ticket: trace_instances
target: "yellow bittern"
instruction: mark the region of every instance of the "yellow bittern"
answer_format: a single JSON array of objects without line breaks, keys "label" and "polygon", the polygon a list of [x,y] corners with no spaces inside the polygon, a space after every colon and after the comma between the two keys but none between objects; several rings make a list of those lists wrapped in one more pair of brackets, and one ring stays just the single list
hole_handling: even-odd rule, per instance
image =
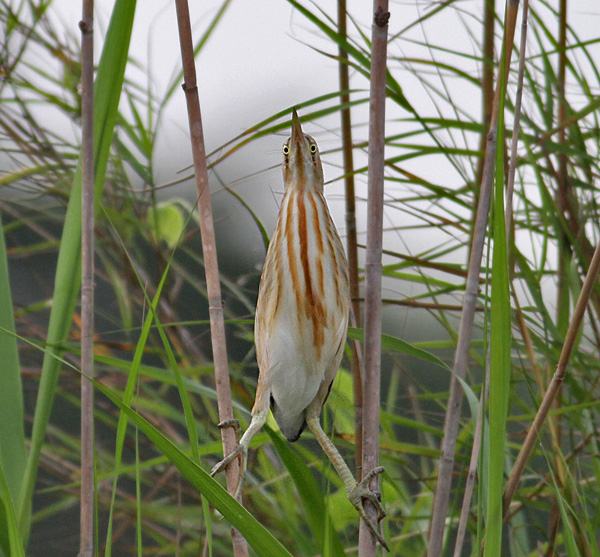
[{"label": "yellow bittern", "polygon": [[[369,487],[370,480],[384,469],[376,468],[358,484],[333,443],[320,426],[320,413],[330,391],[344,352],[349,316],[349,301],[348,266],[343,247],[331,217],[323,194],[324,178],[318,147],[314,139],[303,133],[298,116],[294,109],[292,123],[292,136],[283,144],[283,176],[286,190],[282,202],[275,232],[270,243],[261,280],[255,318],[255,341],[259,373],[258,384],[251,422],[235,450],[213,468],[211,475],[221,472],[238,454],[242,456],[240,481],[236,495],[240,493],[246,468],[248,447],[252,438],[265,423],[270,408],[281,431],[289,441],[296,441],[308,425],[343,481],[348,497],[379,542],[387,547],[374,522],[367,517],[363,505],[363,498],[371,501],[377,510],[379,521],[386,515],[378,498]],[[233,425],[231,420],[218,425],[222,427]]]}]

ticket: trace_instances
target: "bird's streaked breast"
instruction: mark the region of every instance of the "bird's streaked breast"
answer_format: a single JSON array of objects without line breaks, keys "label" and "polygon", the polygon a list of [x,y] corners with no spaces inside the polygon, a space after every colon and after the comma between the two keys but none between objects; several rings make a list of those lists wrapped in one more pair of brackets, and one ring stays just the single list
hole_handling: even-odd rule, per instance
[{"label": "bird's streaked breast", "polygon": [[[289,188],[282,202],[277,227],[268,252],[260,288],[256,319],[261,336],[278,336],[277,328],[284,326],[290,329],[279,333],[295,339],[297,345],[289,349],[304,351],[308,359],[310,352],[317,361],[333,358],[339,345],[339,338],[332,349],[329,345],[340,323],[347,319],[348,305],[348,278],[347,265],[342,245],[331,218],[324,198],[321,193],[311,190],[298,191]],[[262,342],[257,337],[257,351],[261,350]]]}]

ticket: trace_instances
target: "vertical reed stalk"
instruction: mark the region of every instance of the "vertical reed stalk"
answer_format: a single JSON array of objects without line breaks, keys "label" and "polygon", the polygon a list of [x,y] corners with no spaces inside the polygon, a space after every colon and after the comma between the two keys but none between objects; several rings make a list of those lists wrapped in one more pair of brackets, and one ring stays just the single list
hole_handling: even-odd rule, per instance
[{"label": "vertical reed stalk", "polygon": [[[195,66],[192,34],[187,0],[176,0],[176,6],[183,70],[184,80],[183,87],[186,99],[192,148],[195,178],[198,196],[198,205],[203,254],[205,267],[213,355],[219,415],[221,421],[233,419],[233,414],[227,356],[224,319],[210,192],[207,166]],[[238,458],[227,467],[226,474],[228,492],[233,495],[237,486],[240,472]],[[231,453],[237,445],[236,432],[233,427],[221,428],[224,455]],[[240,557],[248,555],[248,548],[245,540],[237,530],[232,527],[232,535],[234,555]]]},{"label": "vertical reed stalk", "polygon": [[84,377],[81,378],[81,496],[80,519],[80,557],[92,557],[94,553],[94,503],[95,499],[94,478],[94,431],[93,410],[94,402],[93,383],[86,378],[93,378],[94,374],[93,362],[94,316],[94,227],[95,223],[94,192],[94,107],[93,84],[94,77],[93,42],[93,0],[82,0],[82,19],[79,24],[82,35],[81,57],[82,117],[82,207],[81,211],[82,225],[81,247],[82,253],[81,322],[81,370]]},{"label": "vertical reed stalk", "polygon": [[473,492],[477,476],[479,461],[479,456],[481,452],[484,409],[487,398],[486,390],[489,385],[489,365],[486,365],[487,372],[486,373],[485,389],[482,389],[479,401],[479,405],[475,428],[473,435],[473,443],[468,473],[463,498],[454,552],[454,557],[461,557],[463,548]]},{"label": "vertical reed stalk", "polygon": [[[338,30],[340,38],[339,57],[339,75],[342,105],[341,116],[342,147],[344,168],[347,247],[348,257],[351,306],[354,317],[353,327],[360,327],[361,320],[360,311],[360,300],[359,282],[355,192],[351,118],[349,87],[348,54],[341,45],[347,39],[347,23],[346,0],[338,0]],[[362,377],[360,368],[359,347],[357,342],[351,341],[351,370],[353,378],[354,409],[355,423],[355,449],[356,478],[359,482],[362,477],[362,439],[363,405]]]},{"label": "vertical reed stalk", "polygon": [[517,151],[520,128],[521,109],[526,51],[528,23],[528,16],[529,0],[524,0],[522,15],[522,21],[519,51],[518,82],[515,103],[512,138],[511,139],[511,153],[508,173],[506,203],[506,219],[505,226],[507,234],[507,243],[510,247],[509,239],[512,222],[512,203],[516,170]]},{"label": "vertical reed stalk", "polygon": [[[465,379],[468,363],[468,357],[479,289],[479,278],[487,229],[495,169],[500,94],[502,79],[498,79],[494,97],[493,108],[484,164],[483,175],[471,247],[466,288],[460,322],[448,403],[442,446],[442,454],[438,469],[438,476],[434,501],[427,556],[434,557],[441,555],[454,466],[454,459],[462,402],[463,391],[459,379]],[[499,67],[509,70],[519,3],[519,0],[509,0],[506,14],[505,37],[505,47]]]},{"label": "vertical reed stalk", "polygon": [[[483,0],[483,8],[484,12],[483,23],[482,66],[482,120],[483,126],[480,138],[479,151],[484,152],[487,142],[487,133],[490,125],[494,95],[494,55],[495,23],[495,0]],[[478,206],[479,190],[483,173],[484,158],[480,158],[476,169],[474,189],[475,195],[474,207]]]},{"label": "vertical reed stalk", "polygon": [[[566,44],[567,16],[567,0],[560,0],[559,9],[558,71],[557,80],[558,106],[558,120],[559,130],[557,136],[557,142],[559,146],[558,159],[558,178],[556,203],[560,212],[565,218],[575,222],[575,215],[569,213],[571,192],[569,184],[566,153],[560,151],[560,146],[566,148],[566,126],[561,125],[566,121],[566,65],[567,61]],[[567,230],[559,230],[558,235],[558,251],[557,320],[558,330],[564,335],[569,324],[570,306],[569,270],[571,266],[572,250]],[[564,486],[565,472],[560,452],[561,438],[561,416],[548,417],[548,422],[552,437],[556,455],[555,464],[557,472],[556,480],[560,489]],[[560,518],[560,510],[558,506],[558,502],[554,499],[549,519],[550,544],[549,555],[554,555],[554,544]],[[561,389],[559,389],[555,401],[555,406],[560,409],[561,403]]]},{"label": "vertical reed stalk", "polygon": [[[368,156],[368,202],[367,243],[365,269],[365,338],[363,382],[364,405],[363,428],[363,477],[378,466],[379,445],[380,374],[381,368],[381,299],[383,211],[384,173],[386,74],[387,36],[389,16],[387,0],[373,0],[374,19],[372,26],[372,59],[370,83],[369,145]],[[364,557],[375,555],[376,541],[365,524],[361,519],[359,538],[359,556]],[[365,500],[365,510],[373,521],[377,522],[377,513],[372,504]],[[378,480],[375,476],[370,483],[371,490],[378,491]]]},{"label": "vertical reed stalk", "polygon": [[[564,145],[566,140],[566,126],[562,125],[566,120],[566,101],[565,92],[566,70],[566,29],[567,25],[566,16],[567,4],[566,0],[560,0],[559,25],[559,40],[558,49],[559,53],[557,86],[558,100],[558,127],[557,142],[559,146]],[[558,272],[558,293],[557,308],[558,328],[564,333],[567,328],[569,320],[569,299],[568,272],[571,256],[571,252],[567,233],[561,231],[559,235]],[[557,157],[558,164],[557,207],[566,218],[570,206],[569,202],[570,190],[568,182],[567,165],[567,155],[559,150]]]}]

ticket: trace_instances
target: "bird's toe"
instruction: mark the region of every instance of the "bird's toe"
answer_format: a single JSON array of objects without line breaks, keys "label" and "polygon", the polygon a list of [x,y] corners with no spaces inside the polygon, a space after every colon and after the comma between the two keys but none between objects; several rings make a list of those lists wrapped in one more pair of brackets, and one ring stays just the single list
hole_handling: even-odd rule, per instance
[{"label": "bird's toe", "polygon": [[215,465],[212,469],[210,473],[211,477],[215,476],[218,473],[224,470],[244,449],[243,445],[238,445],[230,454]]},{"label": "bird's toe", "polygon": [[[377,528],[377,523],[385,517],[386,513],[381,503],[381,498],[380,494],[374,492],[369,486],[370,480],[375,476],[380,474],[385,470],[382,466],[372,471],[347,494],[350,501],[356,509],[372,534],[383,547],[389,552],[389,549],[385,540],[379,532]],[[366,513],[363,502],[364,499],[369,500],[373,505],[377,511],[377,522],[374,522]]]},{"label": "bird's toe", "polygon": [[240,423],[238,419],[233,418],[231,419],[227,419],[222,421],[217,424],[217,427],[221,429],[229,427],[233,427],[235,430],[237,436],[241,430],[241,428]]}]

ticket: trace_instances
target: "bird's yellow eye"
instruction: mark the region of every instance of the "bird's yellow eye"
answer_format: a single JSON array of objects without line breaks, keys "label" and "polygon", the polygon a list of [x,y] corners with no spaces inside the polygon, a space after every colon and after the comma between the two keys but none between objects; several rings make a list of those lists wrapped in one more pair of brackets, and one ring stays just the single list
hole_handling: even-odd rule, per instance
[{"label": "bird's yellow eye", "polygon": [[314,143],[310,145],[310,152],[314,154],[315,152],[316,154],[317,148],[316,143],[315,145]]},{"label": "bird's yellow eye", "polygon": [[283,154],[287,156],[289,153],[289,148],[287,144],[284,144],[282,150]]}]

